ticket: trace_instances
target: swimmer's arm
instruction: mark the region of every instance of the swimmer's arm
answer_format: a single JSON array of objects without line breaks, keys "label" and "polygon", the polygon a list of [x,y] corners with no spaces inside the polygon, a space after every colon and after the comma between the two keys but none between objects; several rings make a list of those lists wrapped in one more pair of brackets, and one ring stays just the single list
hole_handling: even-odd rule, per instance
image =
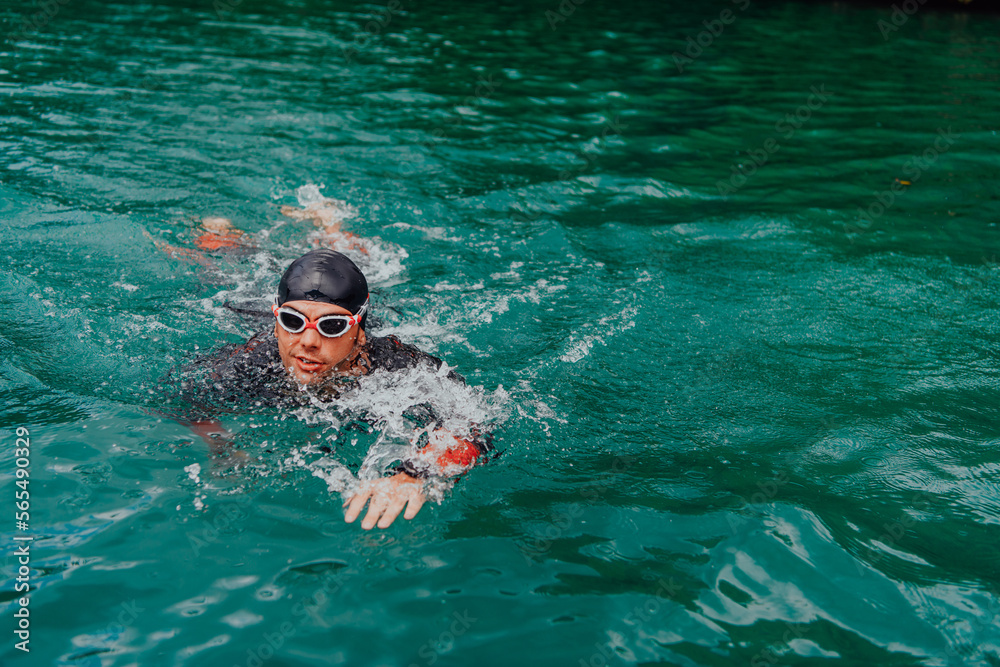
[{"label": "swimmer's arm", "polygon": [[213,458],[231,461],[234,465],[245,461],[246,455],[243,451],[232,449],[232,434],[218,420],[210,419],[201,420],[186,420],[184,423],[207,444]]},{"label": "swimmer's arm", "polygon": [[360,491],[345,502],[345,521],[351,523],[360,515],[367,501],[368,511],[361,525],[366,531],[376,526],[383,529],[389,527],[406,507],[404,518],[413,519],[426,501],[426,495],[423,489],[423,479],[430,476],[432,470],[438,475],[445,474],[453,476],[463,473],[475,465],[483,452],[474,442],[456,436],[444,429],[438,429],[432,432],[429,444],[419,450],[415,460],[404,462],[395,476],[366,482]]},{"label": "swimmer's arm", "polygon": [[345,217],[354,217],[356,211],[345,203],[346,209],[336,205],[332,200],[302,208],[286,205],[280,208],[282,215],[297,220],[312,220],[316,226],[322,230],[320,234],[322,240],[335,249],[340,242],[345,242],[347,246],[364,254],[368,254],[368,249],[363,245],[361,237],[357,235],[342,229],[342,222]]},{"label": "swimmer's arm", "polygon": [[429,443],[418,451],[415,458],[404,462],[399,470],[415,477],[442,476],[452,477],[462,474],[475,465],[484,451],[473,441],[456,436],[446,429],[438,428],[431,432]]},{"label": "swimmer's arm", "polygon": [[181,248],[170,245],[163,241],[155,238],[144,229],[143,233],[145,237],[152,241],[155,247],[169,256],[173,258],[192,260],[202,266],[206,267],[210,267],[211,263],[202,253],[195,250]]},{"label": "swimmer's arm", "polygon": [[213,263],[200,251],[215,251],[226,250],[242,246],[249,245],[245,240],[244,232],[234,227],[229,219],[218,217],[205,217],[202,221],[202,234],[194,241],[199,250],[188,249],[170,245],[163,241],[155,238],[147,231],[143,230],[144,236],[154,243],[155,248],[174,258],[191,260],[204,267],[211,268]]}]

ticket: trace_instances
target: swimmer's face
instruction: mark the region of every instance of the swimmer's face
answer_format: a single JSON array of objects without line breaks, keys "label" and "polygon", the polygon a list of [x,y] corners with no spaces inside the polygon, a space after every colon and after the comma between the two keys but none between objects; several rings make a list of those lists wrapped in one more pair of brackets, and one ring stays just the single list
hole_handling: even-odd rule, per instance
[{"label": "swimmer's face", "polygon": [[[282,363],[300,383],[308,384],[320,381],[339,370],[348,370],[337,366],[351,355],[357,345],[365,345],[365,335],[359,324],[355,324],[348,332],[338,338],[327,338],[312,328],[306,328],[300,333],[289,333],[275,321],[275,334]],[[337,305],[308,301],[289,301],[282,305],[291,308],[305,316],[312,322],[325,315],[351,315],[351,312]]]}]

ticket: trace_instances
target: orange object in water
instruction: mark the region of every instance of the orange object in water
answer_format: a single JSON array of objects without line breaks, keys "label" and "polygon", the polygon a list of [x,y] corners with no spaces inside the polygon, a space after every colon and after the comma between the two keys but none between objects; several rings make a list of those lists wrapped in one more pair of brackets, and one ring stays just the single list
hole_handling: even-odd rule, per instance
[{"label": "orange object in water", "polygon": [[242,232],[235,231],[225,233],[207,232],[196,239],[196,245],[203,250],[216,250],[222,248],[231,248],[241,245],[241,240]]},{"label": "orange object in water", "polygon": [[437,466],[443,468],[449,465],[459,465],[463,467],[471,466],[476,460],[480,453],[478,448],[472,443],[462,439],[456,438],[461,447],[446,450],[436,461]]}]

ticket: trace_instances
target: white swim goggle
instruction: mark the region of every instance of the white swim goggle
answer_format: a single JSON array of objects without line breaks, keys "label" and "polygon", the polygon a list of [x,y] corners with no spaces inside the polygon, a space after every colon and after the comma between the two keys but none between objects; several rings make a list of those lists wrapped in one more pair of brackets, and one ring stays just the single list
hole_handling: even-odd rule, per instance
[{"label": "white swim goggle", "polygon": [[329,338],[336,338],[345,334],[356,324],[360,322],[369,305],[369,300],[367,299],[355,315],[345,315],[335,314],[322,316],[314,321],[309,320],[305,315],[287,306],[278,307],[277,302],[272,305],[272,311],[280,326],[289,333],[301,333],[307,329],[314,329],[323,336]]}]

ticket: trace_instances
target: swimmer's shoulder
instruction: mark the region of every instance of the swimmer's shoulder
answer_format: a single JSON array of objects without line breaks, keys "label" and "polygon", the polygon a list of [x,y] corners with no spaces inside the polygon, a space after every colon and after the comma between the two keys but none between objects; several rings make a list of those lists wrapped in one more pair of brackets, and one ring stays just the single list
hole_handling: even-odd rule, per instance
[{"label": "swimmer's shoulder", "polygon": [[183,369],[187,372],[210,370],[213,375],[225,377],[240,374],[252,373],[256,371],[265,372],[273,372],[280,363],[280,357],[275,337],[269,328],[257,333],[244,343],[232,343],[224,345],[210,353],[196,359]]},{"label": "swimmer's shoulder", "polygon": [[264,329],[245,342],[226,344],[171,371],[161,382],[168,387],[166,401],[172,405],[171,411],[190,419],[201,419],[215,416],[221,412],[228,412],[238,405],[250,405],[259,400],[276,399],[282,395],[281,382],[284,378],[273,332]]},{"label": "swimmer's shoulder", "polygon": [[[411,368],[416,368],[422,365],[437,370],[442,366],[442,360],[421,350],[415,346],[402,342],[395,334],[383,337],[368,336],[366,343],[366,350],[369,362],[373,370],[380,369],[391,371],[396,371]],[[464,383],[464,378],[453,371],[449,371],[448,375],[449,379]]]}]

